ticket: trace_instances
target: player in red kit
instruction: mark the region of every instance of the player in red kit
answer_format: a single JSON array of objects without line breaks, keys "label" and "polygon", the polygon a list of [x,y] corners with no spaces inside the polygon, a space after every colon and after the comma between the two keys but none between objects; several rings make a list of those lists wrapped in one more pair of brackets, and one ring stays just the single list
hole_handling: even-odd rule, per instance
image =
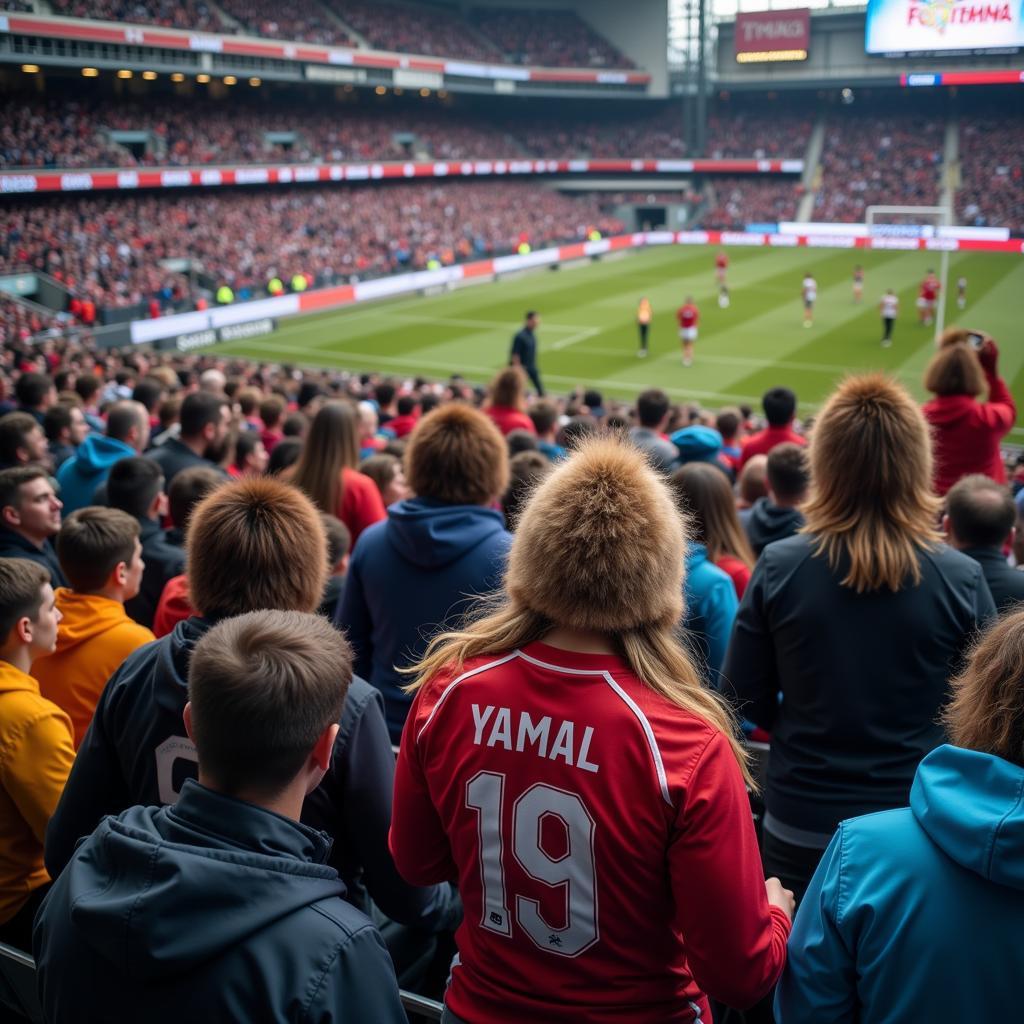
[{"label": "player in red kit", "polygon": [[920,322],[926,326],[930,326],[934,321],[940,284],[933,271],[929,270],[920,287],[918,303]]},{"label": "player in red kit", "polygon": [[729,263],[728,255],[723,251],[719,251],[716,256],[715,261],[717,283],[721,286],[726,284],[726,275]]},{"label": "player in red kit", "polygon": [[683,365],[688,367],[692,364],[694,347],[698,334],[699,311],[693,302],[692,297],[687,296],[684,304],[677,312],[677,318],[679,325],[679,334],[683,350]]},{"label": "player in red kit", "polygon": [[397,869],[411,884],[457,879],[465,910],[446,998],[448,1016],[469,1024],[582,1021],[594,1024],[709,1021],[708,996],[742,1009],[767,994],[784,964],[792,899],[777,880],[764,881],[744,783],[745,761],[722,703],[705,687],[675,631],[682,612],[684,525],[664,483],[630,446],[611,437],[589,440],[538,487],[518,522],[500,602],[467,627],[435,639],[423,660],[398,759],[390,843]]}]

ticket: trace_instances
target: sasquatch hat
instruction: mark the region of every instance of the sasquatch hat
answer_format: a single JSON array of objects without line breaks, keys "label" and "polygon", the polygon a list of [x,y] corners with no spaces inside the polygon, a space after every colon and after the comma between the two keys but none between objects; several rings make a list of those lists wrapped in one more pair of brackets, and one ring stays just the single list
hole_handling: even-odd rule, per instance
[{"label": "sasquatch hat", "polygon": [[514,601],[565,627],[612,632],[626,631],[644,624],[672,624],[682,617],[686,526],[667,489],[639,451],[627,443],[611,438],[588,439],[537,488],[521,516],[509,558],[505,587]]}]

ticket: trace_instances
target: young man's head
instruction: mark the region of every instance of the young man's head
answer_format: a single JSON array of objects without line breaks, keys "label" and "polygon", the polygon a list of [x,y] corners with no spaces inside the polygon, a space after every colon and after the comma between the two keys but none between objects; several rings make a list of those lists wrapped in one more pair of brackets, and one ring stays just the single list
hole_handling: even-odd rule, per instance
[{"label": "young man's head", "polygon": [[553,442],[558,427],[559,417],[557,406],[550,399],[542,398],[537,400],[530,406],[528,413],[533,423],[538,436],[542,440]]},{"label": "young man's head", "polygon": [[374,393],[377,403],[381,411],[386,412],[390,412],[395,402],[397,391],[395,384],[390,381],[382,381],[376,387]]},{"label": "young man's head", "polygon": [[796,411],[797,401],[795,393],[787,388],[777,387],[769,390],[763,395],[762,402],[765,416],[770,426],[777,427],[786,427],[792,423]]},{"label": "young man's head", "polygon": [[18,558],[2,558],[0,562],[0,659],[15,663],[24,670],[38,657],[52,653],[56,647],[57,629],[61,616],[55,605],[54,595],[48,571],[36,562]]},{"label": "young man's head", "polygon": [[636,406],[639,426],[656,431],[662,431],[667,421],[671,406],[670,400],[666,393],[659,389],[649,389],[639,395]]},{"label": "young man's head", "polygon": [[121,459],[113,465],[107,479],[107,500],[109,505],[139,519],[159,520],[167,511],[167,499],[163,492],[164,484],[163,471],[154,460],[140,456]]},{"label": "young man's head", "polygon": [[463,404],[452,404],[440,408],[420,420],[411,435],[405,457],[407,482],[416,495],[455,505],[486,505],[498,499],[505,491],[509,477],[507,447],[499,430],[486,415]]},{"label": "young man's head", "polygon": [[771,499],[778,506],[795,507],[805,500],[810,482],[810,470],[805,448],[793,443],[779,444],[767,455],[767,481]]},{"label": "young man's head", "polygon": [[212,491],[225,482],[223,477],[214,468],[203,466],[194,466],[177,473],[171,483],[168,493],[168,510],[171,522],[175,527],[184,530],[196,505]]},{"label": "young man's head", "polygon": [[759,498],[768,496],[767,468],[767,456],[763,454],[757,454],[748,459],[740,473],[737,484],[738,496],[738,506],[750,508]]},{"label": "young man's head", "polygon": [[181,441],[198,454],[214,463],[220,463],[227,453],[231,420],[230,404],[224,395],[200,391],[189,394],[183,401],[180,413]]},{"label": "young man's head", "polygon": [[81,444],[88,432],[88,425],[81,409],[68,403],[60,402],[48,408],[44,416],[43,429],[48,442],[76,447]]},{"label": "young man's head", "polygon": [[327,546],[320,515],[310,500],[298,489],[271,478],[257,477],[222,485],[198,504],[189,521],[186,543],[187,571],[191,604],[196,613],[210,619],[220,619],[260,609],[274,609],[313,612],[319,605],[327,577]]},{"label": "young man's head", "polygon": [[259,403],[259,416],[266,430],[278,429],[285,412],[286,407],[282,397],[273,394]]},{"label": "young man's head", "polygon": [[724,408],[716,415],[715,426],[723,438],[723,442],[728,445],[733,443],[736,439],[743,421],[742,414],[738,408]]},{"label": "young man's head", "polygon": [[47,463],[48,458],[47,438],[43,429],[32,415],[26,412],[15,411],[0,417],[0,463],[10,466]]},{"label": "young man's head", "polygon": [[36,373],[26,373],[21,376],[15,386],[15,394],[19,404],[23,408],[43,412],[57,401],[56,390],[52,380],[44,374]]},{"label": "young man's head", "polygon": [[23,466],[0,471],[0,525],[24,537],[40,549],[46,540],[56,534],[61,526],[61,511],[63,504],[56,495],[46,472],[35,466]]},{"label": "young man's head", "polygon": [[138,452],[144,451],[148,444],[150,431],[149,416],[145,406],[139,402],[126,400],[115,403],[110,409],[107,416],[107,436],[130,446]]},{"label": "young man's head", "polygon": [[132,400],[140,404],[146,409],[148,414],[153,415],[157,410],[167,391],[166,386],[162,380],[152,375],[139,381],[135,386],[132,392]]},{"label": "young man's head", "polygon": [[352,675],[351,649],[341,633],[320,616],[294,611],[261,610],[226,619],[213,627],[198,642],[190,660],[185,725],[197,749],[200,783],[223,793],[259,804],[289,802],[297,815],[303,797],[318,785],[329,765],[340,716]]},{"label": "young man's head", "polygon": [[538,326],[540,321],[540,317],[538,312],[531,310],[526,312],[524,322],[526,327],[532,330]]},{"label": "young man's head", "polygon": [[343,576],[347,573],[351,543],[351,534],[346,524],[334,516],[327,513],[320,513],[327,543],[329,574],[333,576]]},{"label": "young man's head", "polygon": [[973,474],[960,479],[946,495],[946,513],[943,520],[944,531],[951,546],[962,550],[978,548],[1001,549],[1004,545],[1013,541],[1016,516],[1016,505],[1008,488],[983,475]]},{"label": "young man's head", "polygon": [[101,595],[122,603],[136,596],[140,589],[144,567],[138,521],[126,512],[117,509],[91,506],[73,512],[65,521],[57,538],[56,547],[62,569],[72,589],[79,593]]}]

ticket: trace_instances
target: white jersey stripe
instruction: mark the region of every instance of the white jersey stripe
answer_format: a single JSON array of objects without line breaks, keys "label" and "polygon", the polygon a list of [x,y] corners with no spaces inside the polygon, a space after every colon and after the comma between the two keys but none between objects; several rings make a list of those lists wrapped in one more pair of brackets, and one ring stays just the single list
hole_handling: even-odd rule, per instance
[{"label": "white jersey stripe", "polygon": [[501,665],[515,658],[518,652],[514,651],[500,659],[485,664],[461,674],[448,684],[432,709],[425,723],[416,736],[417,743],[431,723],[435,715],[452,690],[461,682],[476,675]]}]

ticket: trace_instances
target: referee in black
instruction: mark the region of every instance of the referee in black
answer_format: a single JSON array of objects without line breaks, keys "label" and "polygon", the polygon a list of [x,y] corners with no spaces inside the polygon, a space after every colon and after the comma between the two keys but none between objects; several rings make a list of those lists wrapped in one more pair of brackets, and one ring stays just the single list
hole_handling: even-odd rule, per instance
[{"label": "referee in black", "polygon": [[539,396],[544,396],[545,392],[540,377],[537,365],[537,340],[534,332],[539,323],[539,316],[536,311],[531,310],[526,313],[523,327],[514,337],[511,348],[509,365],[520,365],[532,382]]}]

